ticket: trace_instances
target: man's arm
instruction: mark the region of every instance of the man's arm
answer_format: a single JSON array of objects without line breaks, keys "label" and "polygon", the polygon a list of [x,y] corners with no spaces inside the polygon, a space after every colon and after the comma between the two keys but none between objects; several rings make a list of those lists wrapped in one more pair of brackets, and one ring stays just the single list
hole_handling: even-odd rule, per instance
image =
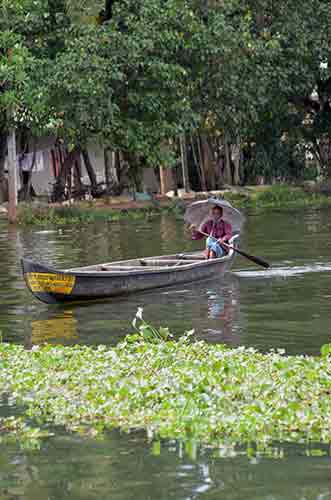
[{"label": "man's arm", "polygon": [[224,236],[218,241],[223,242],[229,241],[232,237],[232,227],[229,223],[225,222],[224,223]]},{"label": "man's arm", "polygon": [[[195,240],[200,240],[205,238],[205,235],[203,234],[193,225],[192,227],[191,225],[192,231],[192,239]],[[206,223],[202,225],[201,232],[208,233],[208,227]]]}]

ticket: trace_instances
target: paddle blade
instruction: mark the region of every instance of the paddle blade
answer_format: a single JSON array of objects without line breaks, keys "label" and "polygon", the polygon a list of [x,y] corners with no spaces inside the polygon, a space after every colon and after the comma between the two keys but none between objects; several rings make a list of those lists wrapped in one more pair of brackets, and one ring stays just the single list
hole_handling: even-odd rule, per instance
[{"label": "paddle blade", "polygon": [[243,251],[238,249],[234,248],[235,251],[241,255],[249,260],[250,260],[258,265],[259,265],[267,269],[270,268],[270,264],[261,258],[259,257],[250,255]]}]

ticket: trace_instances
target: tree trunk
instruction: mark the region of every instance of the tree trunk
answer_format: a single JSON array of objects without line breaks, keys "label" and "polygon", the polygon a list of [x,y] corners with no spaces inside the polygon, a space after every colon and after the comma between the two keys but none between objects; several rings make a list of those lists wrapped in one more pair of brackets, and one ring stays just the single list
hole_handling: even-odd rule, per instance
[{"label": "tree trunk", "polygon": [[3,130],[0,133],[0,204],[8,200],[8,186],[7,181],[5,177],[5,160],[7,148],[7,137]]},{"label": "tree trunk", "polygon": [[198,155],[198,160],[200,168],[201,173],[202,185],[202,190],[206,192],[207,190],[207,184],[204,166],[203,156],[201,146],[201,138],[199,133],[197,137]]},{"label": "tree trunk", "polygon": [[114,194],[119,195],[125,190],[123,189],[129,189],[128,169],[128,165],[124,158],[123,154],[119,151],[114,151],[116,152],[112,152],[112,164],[114,173],[116,173],[117,184],[113,189]]},{"label": "tree trunk", "polygon": [[316,141],[318,156],[320,160],[321,171],[323,172],[323,176],[328,179],[330,179],[331,177],[331,140],[327,137],[323,137],[318,141]]},{"label": "tree trunk", "polygon": [[112,16],[112,10],[113,4],[115,0],[105,0],[105,21],[107,21],[111,20]]},{"label": "tree trunk", "polygon": [[74,161],[73,180],[73,185],[74,191],[78,196],[82,193],[83,189],[81,178],[82,177],[81,160],[80,152],[77,150]]},{"label": "tree trunk", "polygon": [[110,148],[105,148],[104,153],[105,174],[106,186],[107,192],[109,193],[112,191],[118,191],[119,181],[116,165],[116,153],[111,151]]},{"label": "tree trunk", "polygon": [[8,214],[9,222],[14,223],[16,222],[17,216],[18,188],[17,190],[17,161],[16,138],[16,133],[15,129],[9,131],[8,140],[7,139],[8,149],[8,173],[9,195]]},{"label": "tree trunk", "polygon": [[160,180],[160,194],[162,195],[166,195],[167,191],[166,172],[165,167],[160,166],[162,167],[159,168]]},{"label": "tree trunk", "polygon": [[109,148],[105,148],[104,151],[104,162],[105,176],[106,190],[108,194],[110,192],[111,184],[111,162],[112,160],[111,156],[112,154]]},{"label": "tree trunk", "polygon": [[173,189],[175,190],[174,188],[174,184],[173,175],[171,167],[162,167],[161,165],[160,170],[160,190],[162,195],[166,195],[166,193]]},{"label": "tree trunk", "polygon": [[[195,136],[191,136],[191,142],[192,152],[195,164],[197,169],[200,182],[200,187],[202,191],[206,191],[207,189],[205,175],[203,167],[199,142],[200,140],[199,135],[195,140]],[[198,157],[196,154],[195,143],[197,143],[198,149]]]},{"label": "tree trunk", "polygon": [[207,182],[206,181],[207,186],[206,187],[212,190],[214,190],[216,186],[216,177],[215,179],[216,166],[215,159],[207,137],[205,136],[201,136],[201,145],[203,161],[204,169],[205,174]]},{"label": "tree trunk", "polygon": [[240,143],[238,139],[237,144],[233,145],[232,152],[234,157],[233,164],[234,168],[233,177],[233,181],[234,185],[240,185],[241,181],[240,172],[240,156],[241,152]]},{"label": "tree trunk", "polygon": [[[73,168],[77,169],[76,177],[74,173],[74,177],[77,181],[78,174],[78,170],[80,170],[80,164],[76,161],[80,162],[80,150],[81,149],[77,148],[71,151],[64,159],[61,152],[61,168],[59,174],[56,179],[53,189],[52,200],[55,201],[62,201],[71,197],[71,182],[72,170]],[[79,181],[80,177],[81,172],[79,172]],[[60,155],[60,149],[59,152]]]},{"label": "tree trunk", "polygon": [[88,175],[91,183],[92,192],[96,192],[97,190],[97,178],[92,164],[90,160],[89,154],[87,149],[82,149],[81,151],[84,161],[87,172]]},{"label": "tree trunk", "polygon": [[224,176],[224,180],[226,184],[231,185],[232,183],[231,161],[231,152],[230,145],[226,139],[226,137],[224,141],[225,155],[225,163]]},{"label": "tree trunk", "polygon": [[180,139],[181,160],[182,165],[183,185],[185,191],[187,194],[190,190],[190,186],[188,169],[186,140],[185,136],[181,136]]},{"label": "tree trunk", "polygon": [[[36,141],[34,141],[33,150],[33,155],[31,167],[30,171],[26,173],[25,179],[25,183],[22,186],[19,193],[19,197],[20,201],[31,201],[32,198],[35,194],[32,184],[32,172],[35,165],[36,157],[36,145],[37,147]],[[28,142],[25,142],[26,146],[21,148],[25,151],[29,153]],[[23,172],[22,174],[22,180],[23,178]],[[28,141],[28,139],[25,140]],[[23,184],[23,179],[22,182]]]}]

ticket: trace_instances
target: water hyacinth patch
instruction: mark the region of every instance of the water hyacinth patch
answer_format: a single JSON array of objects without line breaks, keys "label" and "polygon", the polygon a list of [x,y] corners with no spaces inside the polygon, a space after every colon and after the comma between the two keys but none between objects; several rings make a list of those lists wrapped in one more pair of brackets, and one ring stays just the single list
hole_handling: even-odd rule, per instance
[{"label": "water hyacinth patch", "polygon": [[[39,426],[63,426],[70,431],[100,434],[109,429],[119,428],[125,431],[144,429],[149,438],[169,438],[190,442],[194,441],[217,447],[255,443],[261,448],[269,446],[273,442],[331,442],[331,367],[330,348],[324,346],[321,357],[287,356],[280,352],[262,354],[251,348],[240,347],[235,349],[193,340],[191,335],[184,336],[179,341],[167,340],[169,333],[165,328],[155,338],[155,329],[144,322],[140,310],[135,322],[137,334],[127,338],[116,347],[100,346],[96,347],[78,346],[71,347],[51,346],[36,347],[29,351],[18,345],[0,344],[0,395],[6,395],[10,403],[23,407],[25,421],[33,421]],[[2,432],[12,432],[16,425],[8,421],[2,424]],[[20,419],[19,428],[25,425]]]}]

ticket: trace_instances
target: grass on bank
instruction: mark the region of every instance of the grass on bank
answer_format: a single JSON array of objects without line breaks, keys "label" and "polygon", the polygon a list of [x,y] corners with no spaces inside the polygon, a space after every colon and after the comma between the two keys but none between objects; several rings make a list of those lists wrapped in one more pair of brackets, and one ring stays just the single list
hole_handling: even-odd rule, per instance
[{"label": "grass on bank", "polygon": [[[185,209],[185,201],[178,199],[170,201],[167,206],[159,206],[155,204],[141,208],[125,209],[114,209],[110,207],[97,207],[92,204],[80,203],[70,207],[37,207],[27,204],[19,206],[19,223],[26,225],[37,225],[41,226],[70,224],[72,225],[99,221],[110,222],[116,222],[122,220],[134,220],[151,219],[163,214],[172,215],[176,217],[181,217]],[[235,192],[225,191],[223,197],[240,209],[252,209],[257,210],[303,208],[309,207],[316,208],[331,206],[331,190],[308,192],[301,188],[282,185],[276,185],[271,187],[261,188],[249,188]]]},{"label": "grass on bank", "polygon": [[300,187],[296,187],[285,185],[274,185],[269,187],[250,188],[245,192],[230,193],[225,193],[224,197],[238,208],[257,209],[279,209],[302,208],[309,207],[321,208],[327,206],[331,206],[331,189],[326,186],[315,191],[308,191]]},{"label": "grass on bank", "polygon": [[[165,328],[156,329],[144,322],[140,312],[136,320],[138,333],[128,337],[115,347],[91,347],[83,346],[65,347],[45,345],[28,351],[18,345],[0,344],[0,396],[6,396],[10,404],[24,408],[21,418],[10,417],[0,420],[0,442],[6,438],[43,437],[48,426],[59,426],[69,431],[97,435],[116,427],[124,431],[144,430],[150,439],[175,439],[187,443],[193,442],[225,450],[233,450],[244,444],[249,454],[253,444],[260,450],[264,450],[276,443],[331,443],[331,345],[324,346],[320,357],[302,356],[287,356],[280,351],[263,354],[251,348],[240,347],[235,349],[194,340],[191,333],[185,335],[178,341],[173,341]],[[37,425],[29,427],[31,421]]]},{"label": "grass on bank", "polygon": [[100,221],[107,222],[117,222],[121,220],[142,220],[148,218],[153,218],[160,214],[160,210],[152,208],[142,208],[130,210],[122,210],[106,208],[100,208],[79,206],[65,207],[35,207],[26,205],[20,208],[18,218],[20,224],[27,225],[37,225],[41,226],[56,225],[64,225],[69,224],[74,225],[84,223],[88,223]]}]

